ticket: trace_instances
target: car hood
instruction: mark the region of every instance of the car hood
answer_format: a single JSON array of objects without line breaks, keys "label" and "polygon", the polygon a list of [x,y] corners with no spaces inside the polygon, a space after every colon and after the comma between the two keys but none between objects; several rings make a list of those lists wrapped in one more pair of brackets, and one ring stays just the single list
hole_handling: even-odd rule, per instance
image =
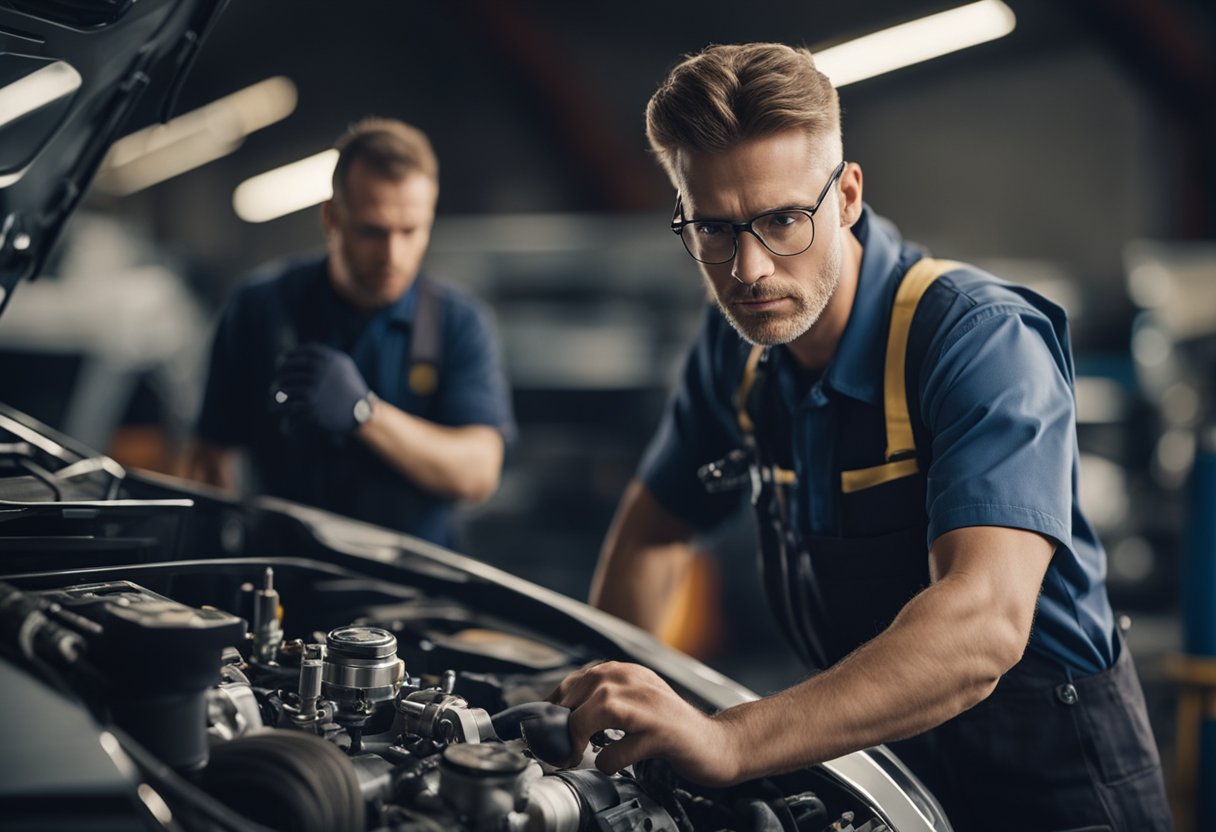
[{"label": "car hood", "polygon": [[161,119],[166,120],[198,48],[228,0],[0,0],[0,314],[19,282],[37,277],[63,226],[84,195],[113,140],[129,128],[137,103],[152,89]]}]

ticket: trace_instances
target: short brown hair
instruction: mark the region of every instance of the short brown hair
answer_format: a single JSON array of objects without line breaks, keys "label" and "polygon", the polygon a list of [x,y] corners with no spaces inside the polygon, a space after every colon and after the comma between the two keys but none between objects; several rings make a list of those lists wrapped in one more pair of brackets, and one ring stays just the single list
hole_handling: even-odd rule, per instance
[{"label": "short brown hair", "polygon": [[674,183],[679,151],[708,152],[723,151],[746,139],[763,137],[792,128],[801,128],[815,135],[840,137],[840,112],[838,94],[827,77],[816,69],[811,51],[777,43],[752,43],[737,45],[711,45],[695,55],[688,56],[672,70],[649,101],[646,112],[646,131],[650,146]]},{"label": "short brown hair", "polygon": [[356,160],[368,165],[376,174],[395,181],[403,179],[413,173],[422,173],[438,183],[438,162],[430,142],[422,131],[399,120],[376,117],[365,117],[351,126],[334,142],[339,155],[332,177],[333,191],[336,197],[340,193],[350,167]]}]

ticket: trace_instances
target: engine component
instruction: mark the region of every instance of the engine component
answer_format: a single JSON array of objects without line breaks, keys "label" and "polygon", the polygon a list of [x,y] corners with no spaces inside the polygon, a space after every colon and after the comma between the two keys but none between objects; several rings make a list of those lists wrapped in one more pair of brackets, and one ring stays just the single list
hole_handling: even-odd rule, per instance
[{"label": "engine component", "polygon": [[0,583],[0,636],[8,643],[15,643],[18,649],[27,659],[51,661],[56,667],[77,661],[86,648],[85,640],[80,634],[64,627],[49,618],[43,608],[46,603],[41,597],[24,593],[9,584]]},{"label": "engine component", "polygon": [[353,626],[335,629],[328,634],[322,673],[322,693],[341,704],[360,700],[373,703],[393,700],[404,679],[404,662],[396,657],[397,639],[388,631],[374,627]]},{"label": "engine component", "polygon": [[[568,832],[584,829],[595,829],[601,832],[629,832],[636,829],[644,829],[653,832],[679,832],[677,825],[669,813],[643,790],[639,783],[629,778],[611,777],[595,769],[577,769],[559,772],[553,777],[548,777],[531,788],[527,810],[529,818],[527,831]],[[573,799],[573,806],[567,793],[551,785],[543,785],[554,779],[562,780]],[[576,817],[578,821],[572,825],[571,820]]]},{"label": "engine component", "polygon": [[490,739],[497,739],[489,714],[483,709],[468,707],[466,700],[441,688],[401,688],[396,701],[396,707],[399,714],[401,730],[405,733],[440,742],[478,743]]},{"label": "engine component", "polygon": [[332,743],[303,732],[272,730],[217,745],[200,781],[204,789],[223,803],[251,820],[273,828],[306,832],[363,832],[366,828],[366,808],[359,780],[352,762]]},{"label": "engine component", "polygon": [[449,746],[443,751],[439,771],[439,796],[472,830],[495,830],[504,828],[502,821],[524,809],[524,772],[530,762],[521,754],[501,744],[458,744]]},{"label": "engine component", "polygon": [[495,715],[492,719],[493,727],[499,738],[506,740],[522,738],[532,753],[541,760],[554,766],[568,765],[574,753],[569,734],[569,724],[570,710],[562,706],[546,702],[530,702],[509,708]]},{"label": "engine component", "polygon": [[208,733],[216,740],[228,741],[244,735],[263,726],[257,700],[249,680],[236,665],[228,664],[221,667],[221,683],[207,692]]},{"label": "engine component", "polygon": [[301,661],[297,705],[285,705],[285,710],[293,726],[300,729],[320,733],[323,725],[331,716],[321,699],[323,683],[322,679],[324,662],[322,645],[316,644],[304,645]]},{"label": "engine component", "polygon": [[579,832],[582,816],[581,804],[578,796],[570,785],[559,777],[545,777],[530,786],[526,811],[528,817],[527,832]]},{"label": "engine component", "polygon": [[113,720],[161,760],[179,770],[197,770],[206,764],[208,755],[207,732],[207,691],[220,680],[221,650],[244,639],[245,621],[219,610],[190,608],[124,580],[110,583],[84,584],[42,593],[44,600],[63,609],[68,615],[81,617],[100,625],[100,631],[85,634],[90,643],[90,653],[111,688]]},{"label": "engine component", "polygon": [[[82,585],[41,593],[26,593],[0,585],[0,635],[34,666],[44,665],[62,686],[97,694],[98,715],[108,707],[121,731],[111,728],[178,814],[188,819],[220,817],[229,809],[255,823],[281,830],[391,830],[398,832],[695,832],[728,828],[748,832],[890,832],[882,820],[868,812],[856,816],[838,791],[796,791],[765,780],[726,790],[699,790],[660,760],[639,761],[628,772],[609,776],[592,767],[555,771],[574,757],[569,734],[569,710],[551,703],[524,699],[541,685],[536,674],[493,676],[447,670],[432,688],[406,677],[395,634],[374,626],[350,625],[314,635],[318,643],[284,642],[278,623],[278,596],[269,570],[254,607],[255,627],[247,640],[244,621],[216,610],[185,606],[127,582]],[[621,736],[606,730],[591,738],[592,753]],[[246,664],[234,644],[251,644]],[[188,792],[190,782],[198,783],[208,794]],[[161,761],[189,775],[179,779]],[[495,715],[470,701],[500,709]]]},{"label": "engine component", "polygon": [[404,662],[396,656],[397,642],[392,634],[380,628],[363,626],[350,626],[333,630],[327,635],[325,656],[321,676],[322,695],[335,702],[334,721],[347,729],[351,740],[351,754],[360,752],[362,728],[374,711],[376,703],[393,701],[405,677]]},{"label": "engine component", "polygon": [[265,664],[270,664],[275,660],[276,654],[283,637],[279,614],[280,597],[273,585],[273,568],[267,567],[264,573],[262,589],[256,591],[254,598],[253,646],[252,657],[254,661]]}]

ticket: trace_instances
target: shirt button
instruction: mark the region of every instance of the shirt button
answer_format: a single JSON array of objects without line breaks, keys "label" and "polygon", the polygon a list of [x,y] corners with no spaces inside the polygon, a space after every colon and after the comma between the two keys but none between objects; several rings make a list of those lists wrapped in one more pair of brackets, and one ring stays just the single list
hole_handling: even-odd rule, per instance
[{"label": "shirt button", "polygon": [[1056,695],[1060,702],[1070,706],[1076,704],[1079,698],[1078,693],[1074,685],[1070,683],[1058,685],[1056,691]]}]

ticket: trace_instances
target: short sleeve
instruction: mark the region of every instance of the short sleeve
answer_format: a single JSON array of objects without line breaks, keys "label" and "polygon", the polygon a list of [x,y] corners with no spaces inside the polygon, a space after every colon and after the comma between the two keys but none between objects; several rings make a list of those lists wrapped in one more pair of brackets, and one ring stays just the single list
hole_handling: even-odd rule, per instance
[{"label": "short sleeve", "polygon": [[445,299],[450,310],[445,318],[444,345],[440,375],[440,393],[436,422],[453,427],[484,425],[496,428],[509,443],[515,438],[516,429],[510,397],[510,390],[504,370],[495,326],[489,310],[482,305],[462,296],[450,295]]},{"label": "short sleeve", "polygon": [[709,493],[697,477],[697,470],[708,463],[719,460],[742,444],[730,398],[741,377],[740,339],[729,330],[718,311],[710,308],[707,312],[697,339],[686,360],[661,422],[640,463],[638,477],[663,507],[693,527],[705,531],[732,513],[742,497],[742,492]]},{"label": "short sleeve", "polygon": [[932,437],[932,462],[928,473],[927,496],[930,542],[951,529],[979,525],[1005,526],[1035,531],[1071,546],[1072,480],[1076,451],[1074,404],[1069,361],[1049,320],[1031,308],[1004,304],[980,307],[965,315],[951,330],[923,385],[923,413]]},{"label": "short sleeve", "polygon": [[245,292],[239,292],[227,305],[220,316],[214,335],[203,398],[195,430],[199,438],[213,444],[230,446],[246,444],[250,439],[251,420],[248,412],[250,400],[248,389],[252,383],[247,353],[250,348],[246,304],[242,302]]}]

